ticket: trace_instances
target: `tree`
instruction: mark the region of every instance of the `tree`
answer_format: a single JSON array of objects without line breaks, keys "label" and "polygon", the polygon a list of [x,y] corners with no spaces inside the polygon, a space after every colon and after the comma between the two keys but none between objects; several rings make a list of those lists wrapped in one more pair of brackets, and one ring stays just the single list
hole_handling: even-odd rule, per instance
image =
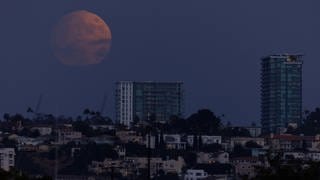
[{"label": "tree", "polygon": [[313,135],[320,134],[320,108],[316,108],[313,112],[306,111],[306,116],[301,127],[296,130],[297,131],[291,132],[294,133],[298,134],[302,133],[306,135]]},{"label": "tree", "polygon": [[250,156],[250,150],[245,149],[242,145],[238,144],[237,143],[234,147],[232,154],[233,157],[249,156]]},{"label": "tree", "polygon": [[245,147],[248,148],[262,148],[262,146],[261,146],[254,141],[249,141],[245,143]]},{"label": "tree", "polygon": [[188,167],[192,167],[196,165],[197,161],[197,154],[193,152],[187,152],[183,154],[183,158]]},{"label": "tree", "polygon": [[83,121],[75,121],[73,124],[73,128],[75,131],[79,131],[80,132],[86,136],[90,137],[94,135],[93,129],[90,126],[87,122]]},{"label": "tree", "polygon": [[87,107],[85,110],[84,108],[83,114],[85,115],[89,115],[91,112]]},{"label": "tree", "polygon": [[247,129],[240,127],[227,127],[222,130],[222,135],[228,137],[251,137],[250,133]]},{"label": "tree", "polygon": [[189,131],[193,131],[194,133],[213,134],[219,134],[219,133],[221,126],[221,122],[220,118],[216,116],[213,112],[207,109],[201,109],[196,113],[191,115],[187,120],[188,127]]}]

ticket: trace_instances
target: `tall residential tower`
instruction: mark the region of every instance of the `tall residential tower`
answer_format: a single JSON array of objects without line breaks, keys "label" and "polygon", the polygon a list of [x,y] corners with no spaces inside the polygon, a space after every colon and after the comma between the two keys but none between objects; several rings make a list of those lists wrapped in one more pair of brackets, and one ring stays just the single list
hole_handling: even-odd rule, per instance
[{"label": "tall residential tower", "polygon": [[175,115],[180,117],[183,116],[184,106],[184,99],[183,82],[141,82],[125,81],[121,81],[116,83],[116,118],[118,123],[128,126],[130,126],[134,119],[147,120],[151,117],[155,120],[161,122],[168,121],[171,116]]},{"label": "tall residential tower", "polygon": [[261,67],[262,65],[261,74],[261,119],[262,129],[263,133],[279,133],[284,128],[288,126],[288,124],[293,123],[298,125],[301,123],[302,115],[302,55],[284,54],[278,55],[273,55],[262,58]]}]

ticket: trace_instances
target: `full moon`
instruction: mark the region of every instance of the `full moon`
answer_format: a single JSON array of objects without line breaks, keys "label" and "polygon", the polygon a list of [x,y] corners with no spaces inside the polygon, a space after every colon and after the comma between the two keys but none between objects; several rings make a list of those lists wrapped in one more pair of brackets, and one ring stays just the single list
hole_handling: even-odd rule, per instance
[{"label": "full moon", "polygon": [[82,65],[98,64],[104,60],[109,52],[111,47],[111,41],[112,37],[110,29],[106,23],[97,15],[93,13],[89,12],[85,10],[80,10],[69,13],[62,17],[54,27],[52,35],[53,53],[58,58],[60,62],[66,65],[71,65],[75,66]]}]

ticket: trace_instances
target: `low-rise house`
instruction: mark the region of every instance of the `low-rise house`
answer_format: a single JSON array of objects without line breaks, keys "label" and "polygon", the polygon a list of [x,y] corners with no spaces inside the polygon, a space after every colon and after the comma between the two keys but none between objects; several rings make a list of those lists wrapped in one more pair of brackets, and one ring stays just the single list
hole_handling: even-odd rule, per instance
[{"label": "low-rise house", "polygon": [[115,128],[115,126],[114,125],[102,124],[91,124],[90,127],[94,130],[114,130]]},{"label": "low-rise house", "polygon": [[14,148],[0,148],[0,168],[6,171],[8,171],[15,166],[15,152]]},{"label": "low-rise house", "polygon": [[[197,136],[198,139],[201,138],[202,144],[206,145],[213,144],[218,143],[216,144],[221,144],[222,142],[222,137],[220,136],[203,135],[202,135],[201,136]],[[194,139],[195,139],[194,135],[188,135],[187,138],[187,142],[188,146],[191,146],[191,148],[194,144]]]},{"label": "low-rise house", "polygon": [[37,146],[44,143],[47,139],[48,138],[43,138],[37,137],[39,138],[32,138],[23,136],[19,136],[14,139],[17,142],[18,148],[24,146]]},{"label": "low-rise house", "polygon": [[123,167],[124,167],[125,164],[126,163],[121,160],[106,159],[103,161],[92,161],[88,168],[89,171],[94,173],[96,174],[100,174],[105,173],[109,171],[113,168],[115,168],[119,169]]},{"label": "low-rise house", "polygon": [[126,148],[123,146],[121,146],[117,145],[114,149],[117,153],[120,158],[124,158],[126,155]]},{"label": "low-rise house", "polygon": [[184,176],[184,180],[197,180],[204,179],[208,177],[208,173],[206,172],[202,169],[188,169],[185,174]]},{"label": "low-rise house", "polygon": [[188,180],[195,179],[207,179],[222,180],[226,180],[233,179],[233,168],[231,164],[226,164],[215,163],[211,164],[198,164],[192,169],[188,169],[185,174],[184,179],[190,179]]},{"label": "low-rise house", "polygon": [[[151,158],[150,162],[151,164],[151,174],[155,174],[154,175],[160,172],[160,170],[164,171],[166,173],[170,173],[168,172],[180,174],[182,173],[182,169],[185,165],[185,162],[183,158],[179,156],[177,159],[164,159],[156,157]],[[126,159],[131,161],[135,163],[136,164],[138,169],[147,169],[148,159],[147,157],[127,157]]]},{"label": "low-rise house", "polygon": [[312,151],[316,152],[314,151],[320,152],[320,135],[316,135],[315,137],[314,135],[314,139],[311,143],[311,146],[307,149],[311,151]]},{"label": "low-rise house", "polygon": [[305,156],[307,160],[316,161],[320,161],[320,152],[307,152]]},{"label": "low-rise house", "polygon": [[52,127],[43,125],[44,126],[35,126],[31,128],[31,131],[35,131],[37,130],[41,136],[50,135],[51,135],[52,131]]},{"label": "low-rise house", "polygon": [[250,179],[256,176],[256,167],[266,167],[268,166],[267,162],[263,162],[258,159],[260,158],[254,157],[236,157],[238,158],[233,158],[231,161],[235,168],[235,175],[239,177],[246,176]]},{"label": "low-rise house", "polygon": [[283,153],[283,157],[281,157],[285,160],[290,160],[294,159],[299,160],[304,160],[306,158],[306,154],[304,152],[294,151],[292,152],[285,152]]},{"label": "low-rise house", "polygon": [[100,136],[92,137],[91,136],[90,141],[97,143],[95,144],[106,144],[113,145],[115,142],[115,138],[114,136],[106,135],[102,135]]},{"label": "low-rise house", "polygon": [[253,148],[249,149],[251,150],[251,156],[255,157],[264,156],[267,154],[268,150],[268,148]]},{"label": "low-rise house", "polygon": [[312,148],[312,144],[317,141],[319,141],[313,136],[304,136],[302,135],[300,136],[288,134],[276,134],[278,135],[271,134],[270,137],[267,138],[267,141],[269,145],[272,150],[285,151],[292,151],[296,149],[300,149],[304,148],[305,149]]},{"label": "low-rise house", "polygon": [[206,145],[213,144],[217,143],[215,144],[221,144],[222,139],[221,136],[215,136],[203,135],[201,136],[202,144]]},{"label": "low-rise house", "polygon": [[210,153],[202,152],[198,152],[197,155],[197,163],[200,164],[210,164],[218,162],[219,163],[226,164],[224,163],[229,163],[229,154],[230,153],[221,151],[221,152]]},{"label": "low-rise house", "polygon": [[[112,168],[116,168],[123,176],[128,176],[128,174],[132,174],[133,173],[139,169],[147,169],[148,165],[148,158],[146,157],[127,157],[123,160],[117,160],[107,159],[102,162],[94,161],[93,161],[89,167],[89,171],[99,174],[107,172]],[[183,166],[185,166],[185,163],[182,157],[178,157],[178,159],[167,159],[163,160],[162,158],[156,157],[152,157],[150,160],[150,168],[151,166],[150,172],[152,176],[156,176],[161,170],[165,173],[176,173],[180,174],[182,171]]]},{"label": "low-rise house", "polygon": [[305,152],[301,151],[293,151],[289,152],[283,152],[283,154],[282,159],[287,160],[294,160],[292,159],[298,160],[315,161],[320,161],[320,152],[304,151]]},{"label": "low-rise house", "polygon": [[186,149],[186,145],[187,143],[182,141],[181,139],[181,135],[177,134],[164,134],[163,137],[162,137],[167,149],[177,149],[182,150]]},{"label": "low-rise house", "polygon": [[216,162],[223,163],[221,164],[229,163],[229,154],[228,152],[224,152],[223,151],[219,152],[213,153],[213,156]]},{"label": "low-rise house", "polygon": [[143,136],[139,135],[136,131],[131,131],[123,130],[121,131],[116,131],[116,135],[122,143],[129,143],[129,142],[141,144],[145,144],[145,142]]},{"label": "low-rise house", "polygon": [[59,129],[57,130],[58,138],[57,143],[60,144],[66,144],[68,143],[82,138],[82,133],[77,131],[73,131],[72,129],[66,128],[62,128],[64,129]]}]

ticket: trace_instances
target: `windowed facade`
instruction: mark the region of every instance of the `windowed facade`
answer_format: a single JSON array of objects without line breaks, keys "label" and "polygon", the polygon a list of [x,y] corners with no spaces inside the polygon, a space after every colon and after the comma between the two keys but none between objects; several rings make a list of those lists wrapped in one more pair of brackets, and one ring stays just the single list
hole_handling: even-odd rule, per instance
[{"label": "windowed facade", "polygon": [[123,81],[117,82],[116,95],[117,121],[121,124],[128,126],[130,126],[134,119],[145,120],[168,121],[171,115],[183,116],[184,104],[184,93],[182,88],[183,84],[182,82],[142,82]]},{"label": "windowed facade", "polygon": [[300,124],[302,116],[302,55],[291,55],[286,54],[282,55],[274,55],[262,58],[261,68],[262,66],[261,75],[261,117],[262,129],[263,133],[278,133],[281,128],[287,127],[288,123],[293,123]]}]

